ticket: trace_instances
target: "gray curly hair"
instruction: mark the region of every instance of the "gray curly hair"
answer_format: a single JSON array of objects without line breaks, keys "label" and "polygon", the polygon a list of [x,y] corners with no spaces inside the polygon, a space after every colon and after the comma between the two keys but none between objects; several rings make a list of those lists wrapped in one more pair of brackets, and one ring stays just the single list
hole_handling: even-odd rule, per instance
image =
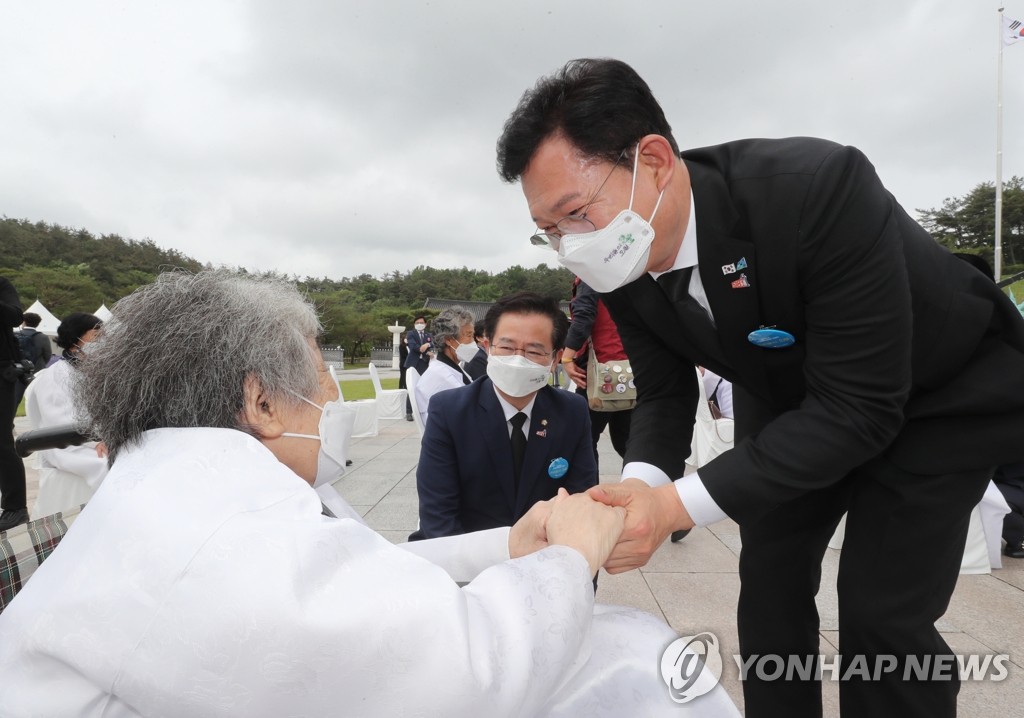
[{"label": "gray curly hair", "polygon": [[93,343],[80,364],[73,390],[81,418],[93,435],[105,442],[112,463],[122,449],[138,442],[146,430],[168,427],[229,427],[257,436],[257,432],[241,420],[246,379],[254,379],[271,399],[292,407],[318,392],[316,349],[310,343],[322,329],[314,308],[289,281],[252,276],[222,269],[191,274],[179,271],[161,274],[153,284],[143,286],[117,303],[98,340]]},{"label": "gray curly hair", "polygon": [[446,347],[448,338],[453,338],[459,344],[461,331],[467,324],[473,325],[475,320],[473,314],[461,307],[456,305],[444,310],[432,320],[431,329],[433,336],[432,347],[438,351]]}]

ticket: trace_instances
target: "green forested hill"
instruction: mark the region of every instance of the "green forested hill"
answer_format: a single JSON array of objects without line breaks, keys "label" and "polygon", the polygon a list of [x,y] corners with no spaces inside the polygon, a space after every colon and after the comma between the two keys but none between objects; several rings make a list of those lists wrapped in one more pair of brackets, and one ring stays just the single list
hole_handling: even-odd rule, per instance
[{"label": "green forested hill", "polygon": [[[0,275],[6,276],[14,285],[26,307],[39,298],[58,318],[72,311],[93,311],[103,303],[112,308],[115,302],[139,286],[151,282],[160,271],[177,267],[198,271],[205,265],[177,251],[161,249],[153,241],[124,239],[116,235],[95,236],[86,230],[0,217]],[[516,291],[529,290],[561,300],[569,299],[573,276],[568,270],[540,265],[531,269],[517,265],[496,274],[468,268],[443,269],[421,266],[406,272],[395,271],[377,278],[368,274],[342,278],[291,277],[317,304],[325,325],[324,343],[345,345],[347,356],[362,354],[372,345],[391,341],[385,326],[397,321],[408,326],[428,297],[488,301]]]}]

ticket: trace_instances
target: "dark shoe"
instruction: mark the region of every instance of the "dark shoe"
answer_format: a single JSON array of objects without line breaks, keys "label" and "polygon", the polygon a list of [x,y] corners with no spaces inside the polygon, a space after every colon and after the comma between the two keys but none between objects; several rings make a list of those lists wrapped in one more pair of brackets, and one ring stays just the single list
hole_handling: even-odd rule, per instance
[{"label": "dark shoe", "polygon": [[673,531],[671,535],[671,542],[676,543],[680,541],[684,538],[691,532],[690,528],[685,530]]},{"label": "dark shoe", "polygon": [[1008,543],[1003,550],[1004,556],[1015,558],[1024,558],[1024,543],[1013,545]]},{"label": "dark shoe", "polygon": [[0,532],[4,532],[26,523],[29,521],[29,514],[26,507],[15,510],[4,510],[0,515]]},{"label": "dark shoe", "polygon": [[405,419],[407,421],[411,422],[413,421],[413,417],[411,413],[410,414],[406,414]]}]

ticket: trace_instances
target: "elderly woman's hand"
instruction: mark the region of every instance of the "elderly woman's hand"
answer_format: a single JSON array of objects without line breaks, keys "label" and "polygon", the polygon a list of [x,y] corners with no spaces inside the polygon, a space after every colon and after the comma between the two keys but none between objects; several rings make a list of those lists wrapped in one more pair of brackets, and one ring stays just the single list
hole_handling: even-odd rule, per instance
[{"label": "elderly woman's hand", "polygon": [[509,536],[509,554],[512,559],[532,553],[548,546],[546,524],[555,500],[551,499],[546,501],[537,501],[511,528]]},{"label": "elderly woman's hand", "polygon": [[611,507],[596,501],[586,494],[569,495],[564,489],[560,489],[558,494],[552,501],[551,513],[546,522],[547,542],[552,545],[566,545],[579,551],[587,559],[592,575],[596,573],[612,552],[623,530],[626,512],[622,507]]}]

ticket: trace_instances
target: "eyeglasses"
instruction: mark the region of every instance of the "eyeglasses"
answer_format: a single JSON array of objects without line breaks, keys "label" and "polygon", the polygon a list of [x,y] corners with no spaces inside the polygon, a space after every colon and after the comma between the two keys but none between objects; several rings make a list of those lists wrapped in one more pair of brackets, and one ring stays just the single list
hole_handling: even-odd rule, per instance
[{"label": "eyeglasses", "polygon": [[540,364],[546,364],[552,357],[555,351],[543,351],[535,349],[521,349],[509,344],[496,344],[491,346],[491,352],[496,356],[511,356],[517,354],[521,355],[534,362]]},{"label": "eyeglasses", "polygon": [[549,229],[534,233],[530,238],[531,244],[550,248],[557,251],[560,245],[561,238],[565,235],[585,234],[596,230],[595,225],[587,218],[586,214],[625,155],[627,149],[624,148],[616,160],[611,170],[592,197],[585,205],[559,220],[554,226],[553,230]]}]

